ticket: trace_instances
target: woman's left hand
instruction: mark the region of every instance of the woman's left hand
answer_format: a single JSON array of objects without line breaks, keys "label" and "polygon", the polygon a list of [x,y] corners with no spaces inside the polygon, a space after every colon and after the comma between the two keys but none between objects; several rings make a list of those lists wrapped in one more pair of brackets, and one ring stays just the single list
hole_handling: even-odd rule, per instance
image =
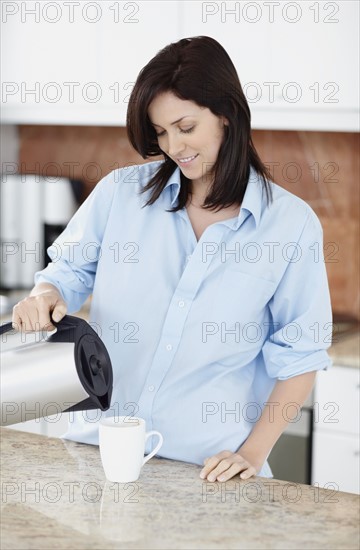
[{"label": "woman's left hand", "polygon": [[222,482],[227,481],[240,472],[241,479],[247,479],[257,474],[261,467],[255,465],[252,461],[252,464],[241,455],[240,452],[223,451],[211,457],[204,460],[204,466],[200,473],[201,478],[212,482],[216,480]]}]

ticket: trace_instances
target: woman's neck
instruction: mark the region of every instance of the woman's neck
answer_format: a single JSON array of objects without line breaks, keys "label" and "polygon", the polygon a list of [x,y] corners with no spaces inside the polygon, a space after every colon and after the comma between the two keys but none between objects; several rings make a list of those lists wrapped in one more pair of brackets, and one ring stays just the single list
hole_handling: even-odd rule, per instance
[{"label": "woman's neck", "polygon": [[188,202],[189,206],[190,204],[196,208],[202,208],[206,198],[211,190],[211,183],[207,182],[195,182],[191,182],[189,197]]}]

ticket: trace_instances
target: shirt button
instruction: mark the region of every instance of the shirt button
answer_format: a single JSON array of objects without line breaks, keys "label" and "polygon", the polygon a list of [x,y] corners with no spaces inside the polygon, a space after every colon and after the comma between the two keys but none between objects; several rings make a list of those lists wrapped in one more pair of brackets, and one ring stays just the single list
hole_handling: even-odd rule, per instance
[{"label": "shirt button", "polygon": [[174,348],[173,347],[171,344],[167,344],[166,346],[166,350],[169,351],[170,351]]},{"label": "shirt button", "polygon": [[191,255],[188,255],[186,259],[187,263],[191,258]]},{"label": "shirt button", "polygon": [[185,306],[185,302],[182,300],[181,299],[178,303],[178,305],[181,309],[182,308]]},{"label": "shirt button", "polygon": [[149,391],[152,392],[154,391],[155,387],[154,385],[150,385],[148,388]]}]

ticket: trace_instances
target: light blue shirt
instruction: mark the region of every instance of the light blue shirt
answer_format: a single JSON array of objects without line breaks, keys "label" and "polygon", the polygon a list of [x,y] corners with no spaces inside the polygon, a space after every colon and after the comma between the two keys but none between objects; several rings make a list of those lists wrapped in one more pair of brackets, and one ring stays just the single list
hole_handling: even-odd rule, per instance
[{"label": "light blue shirt", "polygon": [[[165,439],[158,456],[202,465],[205,458],[224,450],[236,451],[250,434],[276,382],[304,373],[331,367],[331,362],[326,350],[331,345],[332,315],[328,284],[323,254],[323,234],[320,222],[311,207],[301,199],[271,181],[274,202],[267,206],[265,193],[256,172],[252,168],[239,216],[208,226],[198,242],[185,208],[175,213],[165,211],[176,204],[180,186],[180,169],[176,168],[159,198],[153,205],[142,208],[150,194],[138,194],[162,161],[115,170],[101,180],[48,251],[53,262],[35,276],[35,282],[49,282],[57,286],[68,306],[68,313],[77,312],[91,292],[92,298],[89,322],[102,338],[110,354],[114,373],[114,387],[111,407],[107,412],[90,411],[73,414],[65,438],[98,445],[98,421],[102,415],[133,415],[145,418],[147,430],[159,430]],[[259,475],[271,477],[272,473],[266,460]],[[286,419],[294,412],[292,404],[283,413]],[[145,452],[151,451],[151,437]]]}]

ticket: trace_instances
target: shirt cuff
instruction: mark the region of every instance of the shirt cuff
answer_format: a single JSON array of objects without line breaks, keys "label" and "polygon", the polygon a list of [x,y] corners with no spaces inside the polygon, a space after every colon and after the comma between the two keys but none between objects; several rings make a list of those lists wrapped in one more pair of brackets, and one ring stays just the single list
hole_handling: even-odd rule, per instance
[{"label": "shirt cuff", "polygon": [[[263,354],[266,370],[270,378],[276,378],[280,380],[285,380],[292,377],[303,374],[307,372],[322,370],[327,370],[332,367],[333,363],[327,352],[324,350],[320,350],[306,354],[302,353],[295,353],[294,350],[282,348],[280,352],[274,355],[274,351],[272,348],[270,356],[270,351],[265,343],[263,350]],[[274,344],[268,343],[268,346],[280,347]]]}]

